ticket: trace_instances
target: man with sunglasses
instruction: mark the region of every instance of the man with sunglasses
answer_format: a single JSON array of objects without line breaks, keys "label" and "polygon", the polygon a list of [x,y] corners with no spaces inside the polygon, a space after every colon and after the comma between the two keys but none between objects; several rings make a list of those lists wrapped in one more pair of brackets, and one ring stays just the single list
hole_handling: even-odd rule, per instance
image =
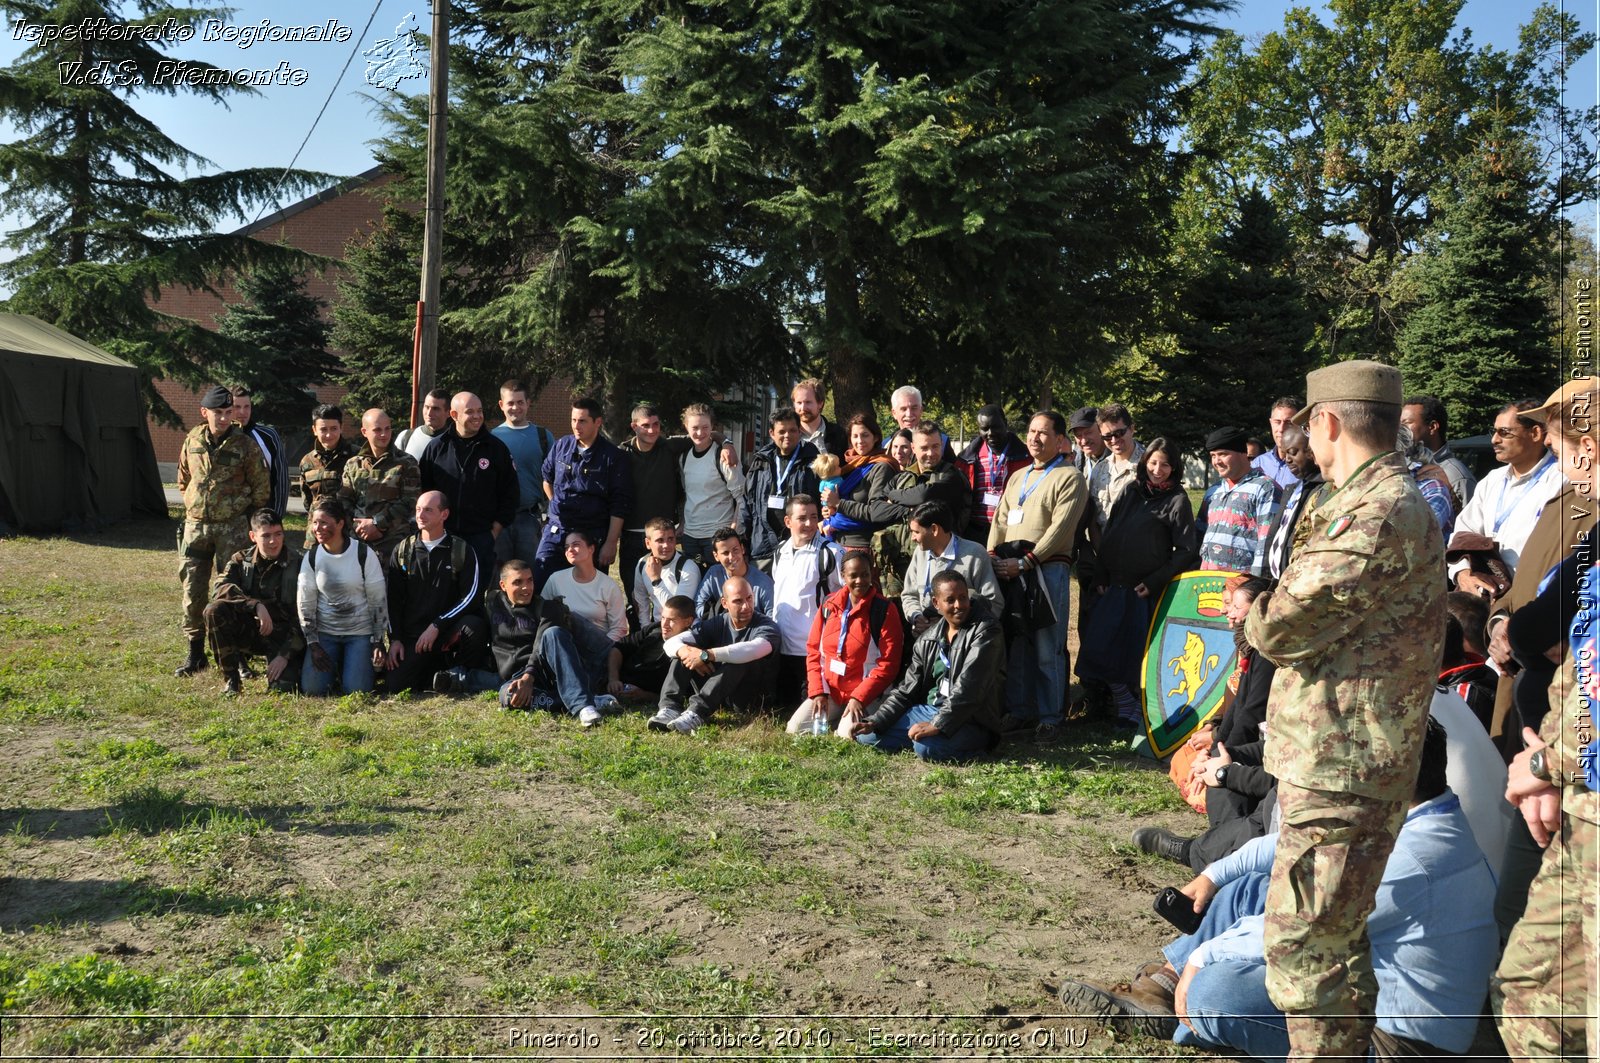
[{"label": "man with sunglasses", "polygon": [[[1467,532],[1492,538],[1511,576],[1515,576],[1518,559],[1546,503],[1563,490],[1564,480],[1557,463],[1547,448],[1544,426],[1522,414],[1543,404],[1530,397],[1506,405],[1495,418],[1491,445],[1495,456],[1503,465],[1486,475],[1456,520],[1452,542]],[[1456,589],[1492,598],[1497,596],[1494,582],[1472,571],[1469,557],[1450,562],[1448,574]]]},{"label": "man with sunglasses", "polygon": [[1100,435],[1107,448],[1109,459],[1096,463],[1088,476],[1088,485],[1094,502],[1096,527],[1103,530],[1112,506],[1122,491],[1136,480],[1137,467],[1145,446],[1134,438],[1134,427],[1129,410],[1122,404],[1113,402],[1100,407],[1097,418]]}]

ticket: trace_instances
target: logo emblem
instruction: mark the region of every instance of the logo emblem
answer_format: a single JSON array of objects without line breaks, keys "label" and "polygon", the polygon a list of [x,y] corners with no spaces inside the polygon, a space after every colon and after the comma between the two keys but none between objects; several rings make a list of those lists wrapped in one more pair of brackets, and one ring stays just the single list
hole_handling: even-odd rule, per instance
[{"label": "logo emblem", "polygon": [[1222,588],[1233,572],[1199,571],[1181,574],[1168,585],[1154,611],[1143,667],[1145,724],[1154,756],[1166,757],[1217,711],[1224,699],[1237,654],[1232,632],[1225,617]]},{"label": "logo emblem", "polygon": [[1327,530],[1326,537],[1330,539],[1337,537],[1350,527],[1353,523],[1355,519],[1353,515],[1347,514],[1338,518],[1330,524]]},{"label": "logo emblem", "polygon": [[482,470],[487,470],[490,465],[489,459],[485,457],[480,457],[478,460],[478,467]]},{"label": "logo emblem", "polygon": [[368,57],[365,78],[368,85],[395,91],[401,82],[426,76],[427,72],[418,58],[420,47],[417,19],[414,13],[410,13],[396,26],[394,38],[379,40],[362,54]]}]

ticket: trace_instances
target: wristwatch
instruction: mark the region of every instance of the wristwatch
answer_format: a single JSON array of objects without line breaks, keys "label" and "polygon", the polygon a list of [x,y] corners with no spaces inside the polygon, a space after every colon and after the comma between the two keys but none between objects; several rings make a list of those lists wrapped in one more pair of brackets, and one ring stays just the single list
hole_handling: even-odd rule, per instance
[{"label": "wristwatch", "polygon": [[714,663],[710,649],[702,649],[700,656],[701,663],[708,664]]},{"label": "wristwatch", "polygon": [[1216,774],[1217,784],[1219,788],[1226,788],[1226,777],[1229,765],[1225,765],[1217,769]]},{"label": "wristwatch", "polygon": [[1552,782],[1552,777],[1547,762],[1546,749],[1542,748],[1532,752],[1528,763],[1529,771],[1534,777],[1546,782]]}]

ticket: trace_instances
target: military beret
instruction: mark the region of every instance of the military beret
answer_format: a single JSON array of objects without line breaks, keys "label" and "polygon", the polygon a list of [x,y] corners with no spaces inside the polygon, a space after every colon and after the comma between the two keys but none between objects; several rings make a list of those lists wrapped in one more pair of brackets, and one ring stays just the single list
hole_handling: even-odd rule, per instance
[{"label": "military beret", "polygon": [[1098,422],[1098,407],[1087,406],[1075,410],[1068,419],[1068,425],[1069,429],[1091,428],[1096,426]]},{"label": "military beret", "polygon": [[201,408],[214,410],[230,408],[233,404],[233,396],[228,388],[218,385],[206,392],[201,402]]},{"label": "military beret", "polygon": [[1401,372],[1398,368],[1373,361],[1357,359],[1338,363],[1315,370],[1307,374],[1307,405],[1293,416],[1292,421],[1297,424],[1306,424],[1313,406],[1323,402],[1360,401],[1400,406],[1403,395]]},{"label": "military beret", "polygon": [[1214,430],[1206,437],[1205,448],[1207,452],[1218,450],[1234,451],[1243,453],[1247,451],[1248,432],[1244,429],[1235,427],[1223,427]]},{"label": "military beret", "polygon": [[[1544,425],[1552,415],[1561,416],[1565,407],[1570,403],[1574,405],[1573,409],[1566,413],[1566,419],[1592,424],[1595,417],[1600,415],[1600,411],[1594,410],[1600,381],[1593,377],[1582,377],[1570,381],[1549,396],[1544,404],[1536,408],[1519,413],[1519,417],[1524,417]],[[1581,431],[1586,425],[1581,423],[1570,427]]]}]

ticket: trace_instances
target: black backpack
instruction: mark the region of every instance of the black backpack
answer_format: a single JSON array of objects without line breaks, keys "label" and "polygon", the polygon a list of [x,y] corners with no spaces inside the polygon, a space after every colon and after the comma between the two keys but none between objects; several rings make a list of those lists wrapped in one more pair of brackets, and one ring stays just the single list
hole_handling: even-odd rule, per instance
[{"label": "black backpack", "polygon": [[[879,646],[881,653],[881,633],[889,615],[890,601],[880,593],[872,599],[869,607],[868,620],[868,629],[873,644]],[[824,626],[835,614],[830,606],[824,604],[821,611]]]}]

